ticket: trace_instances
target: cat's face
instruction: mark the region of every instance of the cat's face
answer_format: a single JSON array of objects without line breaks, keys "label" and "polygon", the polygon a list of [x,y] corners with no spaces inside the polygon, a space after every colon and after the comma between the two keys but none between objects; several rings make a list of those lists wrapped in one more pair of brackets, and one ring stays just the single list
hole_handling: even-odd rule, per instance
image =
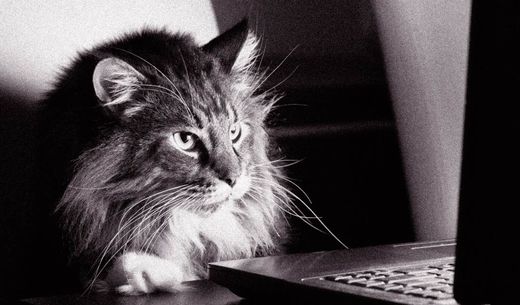
[{"label": "cat's face", "polygon": [[167,191],[170,205],[203,212],[214,210],[227,202],[241,202],[251,191],[252,184],[263,179],[259,171],[266,162],[267,137],[264,130],[263,122],[271,104],[265,101],[265,96],[255,95],[256,86],[248,69],[254,56],[254,38],[242,30],[224,39],[220,37],[202,47],[184,44],[170,50],[168,56],[160,55],[161,61],[121,48],[119,57],[108,57],[98,63],[93,74],[93,84],[97,96],[110,115],[114,116],[119,123],[116,129],[126,141],[125,151],[127,167],[122,166],[118,179],[133,179],[146,177],[146,181],[137,187],[141,193],[149,195]]},{"label": "cat's face", "polygon": [[[264,131],[262,127],[262,118],[247,112],[233,103],[234,96],[221,92],[215,96],[195,97],[186,98],[185,116],[177,116],[175,112],[168,115],[163,113],[164,119],[160,125],[150,130],[144,137],[149,140],[142,147],[149,152],[142,152],[148,155],[149,161],[147,167],[152,167],[162,188],[179,187],[187,193],[179,198],[187,208],[207,209],[211,208],[230,200],[239,200],[248,192],[254,172],[254,165],[262,161],[264,154]],[[135,142],[144,142],[139,138],[135,138]],[[248,101],[237,101],[234,103],[243,103]],[[162,96],[163,101],[169,98]],[[153,146],[153,152],[149,151]]]}]

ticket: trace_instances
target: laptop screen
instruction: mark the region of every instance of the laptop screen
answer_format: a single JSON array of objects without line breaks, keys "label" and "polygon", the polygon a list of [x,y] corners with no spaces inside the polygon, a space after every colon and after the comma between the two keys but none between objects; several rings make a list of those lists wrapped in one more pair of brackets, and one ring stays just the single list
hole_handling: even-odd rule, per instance
[{"label": "laptop screen", "polygon": [[518,255],[514,245],[518,237],[518,218],[513,211],[518,202],[518,168],[520,153],[517,147],[520,137],[518,125],[520,114],[517,110],[519,101],[519,66],[520,50],[517,45],[520,38],[520,13],[518,1],[473,1],[471,21],[467,86],[459,212],[456,258],[455,297],[459,303],[491,303],[515,293],[514,285],[516,281],[507,281],[505,275],[518,274]]}]

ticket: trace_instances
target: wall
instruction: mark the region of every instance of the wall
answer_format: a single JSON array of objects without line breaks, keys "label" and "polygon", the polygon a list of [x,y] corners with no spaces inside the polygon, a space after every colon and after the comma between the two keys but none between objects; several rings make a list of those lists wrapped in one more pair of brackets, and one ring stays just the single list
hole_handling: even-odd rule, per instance
[{"label": "wall", "polygon": [[218,34],[218,28],[210,0],[182,1],[161,0],[152,2],[143,0],[133,1],[84,1],[78,0],[34,1],[12,1],[2,0],[0,14],[0,40],[2,44],[0,48],[0,87],[2,91],[7,90],[12,91],[34,100],[46,89],[60,66],[66,65],[78,50],[89,47],[114,35],[141,28],[145,25],[161,27],[193,33],[199,42],[205,42]]},{"label": "wall", "polygon": [[467,61],[470,7],[470,1],[430,1],[401,0],[397,1],[373,1],[375,8],[394,107],[404,161],[407,181],[411,201],[416,234],[419,240],[454,238],[456,231],[460,162]]},{"label": "wall", "polygon": [[269,0],[220,0],[213,1],[218,24],[222,28],[227,28],[243,16],[248,16],[252,27],[263,40],[262,46],[265,51],[264,64],[273,68],[286,59],[272,77],[279,81],[291,75],[284,83],[288,87],[332,87],[370,84],[381,80],[380,50],[372,8],[370,2],[362,0],[327,0],[326,5],[320,0],[291,0],[287,1]]}]

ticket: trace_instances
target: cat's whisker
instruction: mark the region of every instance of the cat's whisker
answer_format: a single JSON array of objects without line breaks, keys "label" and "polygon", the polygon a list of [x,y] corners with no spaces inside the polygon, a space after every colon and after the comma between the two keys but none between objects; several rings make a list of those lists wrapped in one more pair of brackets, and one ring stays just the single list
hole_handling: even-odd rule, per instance
[{"label": "cat's whisker", "polygon": [[158,92],[163,93],[176,100],[180,99],[179,98],[175,93],[171,93],[170,91],[167,91],[163,89],[153,88],[147,88],[147,86],[140,85],[142,86],[141,90],[145,91],[154,92]]},{"label": "cat's whisker", "polygon": [[[293,76],[300,66],[298,65],[290,72],[288,76],[287,76],[282,80],[270,88],[264,91],[263,93],[265,94],[269,94],[275,91],[275,89],[283,84]],[[276,103],[275,101],[273,104]]]},{"label": "cat's whisker", "polygon": [[[193,197],[193,194],[187,197],[181,197],[177,196],[170,198],[161,204],[159,208],[148,215],[146,218],[150,217],[154,219],[162,219],[168,214],[173,212],[173,210],[178,209],[188,204],[192,200],[189,198]],[[169,221],[165,220],[160,224],[158,231],[162,226]],[[150,222],[141,230],[145,230],[148,226],[152,223]],[[147,242],[140,248],[143,249]],[[178,204],[178,200],[182,200],[180,204]],[[146,252],[149,250],[147,249],[144,251]],[[140,234],[140,232],[137,233]]]},{"label": "cat's whisker", "polygon": [[[126,221],[124,226],[119,226],[117,231],[113,238],[109,242],[106,246],[99,258],[96,270],[94,271],[94,275],[90,285],[86,290],[90,290],[101,273],[108,265],[115,256],[130,242],[130,239],[120,247],[114,251],[113,250],[114,254],[108,259],[103,267],[100,266],[104,260],[110,249],[114,244],[117,239],[121,239],[131,233],[127,231],[122,237],[121,233],[137,219],[139,219],[138,215],[135,215]],[[150,196],[142,200],[138,201],[138,203],[149,199],[152,197],[169,191],[176,190],[174,194],[180,192],[186,188],[187,188],[187,185],[180,186],[165,190]],[[152,209],[157,203],[155,203],[148,209]],[[141,207],[142,210],[145,206]],[[153,203],[153,200],[149,201]],[[122,217],[122,221],[125,219]]]},{"label": "cat's whisker", "polygon": [[277,173],[271,173],[272,175],[289,183],[295,187],[305,196],[309,203],[310,204],[312,204],[312,201],[306,192],[297,184],[293,181],[287,177],[281,174]]},{"label": "cat's whisker", "polygon": [[306,104],[290,103],[292,104],[287,104],[273,105],[271,109],[273,110],[282,108],[287,107],[310,107],[308,106],[310,105]]},{"label": "cat's whisker", "polygon": [[[290,225],[290,223],[285,214],[286,213],[282,213],[278,214],[281,215],[284,219],[287,225]],[[282,237],[281,236],[277,229],[276,230],[276,226],[272,226],[274,227],[272,229],[274,230],[278,237]],[[239,199],[243,205],[247,205],[246,201],[242,198]],[[252,196],[250,196],[252,199],[258,202],[258,199]],[[277,204],[275,204],[277,209],[278,207],[279,209],[279,205]]]},{"label": "cat's whisker", "polygon": [[[162,219],[164,216],[166,218],[161,224],[142,246],[141,249],[144,253],[148,253],[150,247],[154,244],[156,239],[160,234],[169,224],[171,217],[175,210],[180,210],[191,204],[195,202],[193,199],[198,195],[195,193],[186,198],[179,204],[172,200],[163,206],[161,211],[159,211],[160,215],[156,218]],[[169,218],[165,215],[170,214]]]},{"label": "cat's whisker", "polygon": [[[312,204],[312,201],[306,192],[298,185],[290,179],[283,175],[273,171],[272,170],[269,174],[277,178],[287,182],[289,183],[298,189],[305,197],[308,200],[309,204]],[[253,174],[259,172],[252,170]],[[285,189],[290,193],[292,192],[288,189]],[[297,199],[300,201],[301,201],[298,197]],[[292,194],[290,195],[294,195],[296,194]],[[259,178],[261,177],[256,177]]]},{"label": "cat's whisker", "polygon": [[[169,195],[162,198],[152,206],[149,207],[141,212],[138,216],[141,220],[139,224],[136,227],[138,228],[150,218],[152,216],[148,214],[151,210],[153,212],[156,207],[159,206],[163,206],[165,202],[169,202],[173,199],[178,198],[184,195],[184,190],[185,192],[186,188],[183,188],[183,189],[172,194],[167,194]],[[146,217],[141,217],[144,216]]]},{"label": "cat's whisker", "polygon": [[[264,44],[262,47],[262,51],[258,52],[261,54],[260,59],[257,65],[259,67],[261,67],[263,62],[264,58],[266,52],[265,52],[267,48],[267,44]],[[261,38],[260,41],[262,41]]]},{"label": "cat's whisker", "polygon": [[[150,66],[160,74],[177,92],[180,98],[182,95],[171,79],[167,77],[165,73],[160,69],[144,58],[130,51],[120,48],[114,48],[116,49],[131,55],[141,60]],[[183,98],[179,99],[179,100],[184,106],[188,113],[191,117],[193,120],[193,114],[188,106],[186,102]]]},{"label": "cat's whisker", "polygon": [[[327,232],[341,245],[346,249],[350,249],[329,229],[316,213],[298,196],[293,192],[286,188],[280,185],[275,186],[281,189],[282,189],[289,194],[304,206],[310,213],[316,217],[316,219]],[[253,177],[250,179],[258,179],[258,177]],[[264,178],[260,178],[261,181]]]},{"label": "cat's whisker", "polygon": [[[306,224],[312,228],[322,233],[326,233],[325,232],[318,228],[310,222],[309,223],[308,219],[314,219],[317,217],[305,216],[303,213],[298,207],[294,205],[294,206],[298,211],[298,212],[294,211],[289,203],[291,203],[289,199],[285,200],[281,199],[281,198],[274,194],[273,195],[274,197],[279,200],[282,204],[288,208],[291,212],[289,212],[283,208],[283,207],[278,204],[276,204],[278,208],[289,215],[293,216],[300,219],[301,220]],[[277,203],[276,200],[275,203]],[[298,214],[299,211],[300,214]]]},{"label": "cat's whisker", "polygon": [[[187,185],[181,185],[155,193],[136,202],[131,204],[125,211],[121,217],[118,228],[122,226],[121,225],[125,220],[127,215],[131,212],[133,212],[135,216],[150,205],[154,204],[153,202],[169,196],[171,196],[171,192],[175,191],[176,192],[180,192],[189,186]],[[136,207],[139,206],[139,209],[135,211],[131,210]],[[144,205],[140,203],[145,202]]]},{"label": "cat's whisker", "polygon": [[294,46],[291,50],[277,66],[266,76],[262,76],[261,79],[261,80],[255,87],[254,91],[258,90],[274,73],[278,70],[299,46],[299,45]]},{"label": "cat's whisker", "polygon": [[[159,208],[149,209],[151,212],[147,211],[145,215],[139,225],[135,226],[135,231],[134,235],[141,236],[141,232],[148,229],[148,227],[151,227],[155,219],[162,219],[162,211],[167,211],[164,213],[169,213],[173,208],[177,208],[188,202],[193,195],[193,194],[187,197],[186,198],[184,193],[178,195],[172,196],[163,200],[158,204]],[[145,226],[141,228],[141,225],[147,222],[149,223]],[[180,200],[182,200],[180,205],[176,204]],[[152,221],[148,222],[149,219],[153,219]]]},{"label": "cat's whisker", "polygon": [[[291,215],[297,217],[301,219],[306,218],[310,218],[308,217],[297,214],[290,205],[289,207],[284,200],[277,196],[277,195],[273,194],[273,198],[280,200],[281,203],[289,209],[289,211],[287,210],[283,207],[279,205],[277,201],[273,201],[275,202],[277,207],[285,212],[289,215]],[[248,194],[251,198],[257,202],[261,202],[261,200],[257,197],[253,195],[258,195],[261,199],[262,195],[262,189],[257,189],[256,187],[252,187],[248,190],[252,193],[248,193]]]},{"label": "cat's whisker", "polygon": [[[154,223],[149,221],[145,227],[141,227],[142,224],[146,222],[151,218],[156,219],[160,219],[163,217],[162,214],[169,213],[174,209],[177,209],[183,207],[189,203],[193,197],[197,195],[196,193],[190,195],[185,198],[185,193],[177,194],[173,195],[167,198],[162,199],[159,203],[155,204],[153,208],[148,209],[148,210],[143,212],[142,214],[147,216],[142,217],[142,220],[138,226],[135,226],[134,235],[137,236],[142,235],[140,231],[147,229]],[[190,185],[186,185],[183,191],[189,190]],[[154,208],[159,205],[158,209]],[[179,200],[183,200],[179,203],[178,205]],[[165,211],[165,213],[162,212]]]},{"label": "cat's whisker", "polygon": [[160,85],[148,84],[141,84],[138,86],[143,87],[150,89],[151,88],[156,89],[165,93],[169,93],[172,97],[179,99],[183,98],[182,97],[178,95],[178,93],[170,89]]},{"label": "cat's whisker", "polygon": [[75,186],[71,184],[70,184],[66,187],[69,188],[79,190],[93,191],[98,190],[103,190],[111,188],[109,187],[111,186],[99,187],[83,187]]},{"label": "cat's whisker", "polygon": [[[263,168],[269,170],[273,168],[278,168],[276,169],[282,168],[289,167],[299,163],[303,161],[303,159],[279,159],[268,162],[255,164],[249,167],[251,169]],[[288,162],[288,164],[277,166],[274,164],[281,163],[283,162]]]},{"label": "cat's whisker", "polygon": [[140,248],[142,252],[147,253],[149,252],[149,249],[155,241],[156,236],[159,236],[161,232],[162,233],[168,222],[168,217],[165,216],[170,213],[171,213],[170,209],[165,208],[161,208],[155,213],[154,218],[159,219],[164,219],[159,226],[155,229],[151,235],[145,239],[145,241]]},{"label": "cat's whisker", "polygon": [[[304,212],[292,201],[288,195],[292,196],[294,198],[299,202],[300,202],[309,209],[310,209],[298,196],[286,188],[278,184],[273,184],[270,186],[280,191],[279,194],[285,198],[285,200],[280,200],[285,203],[292,204],[293,207],[297,209],[297,210],[300,214],[309,218],[321,218],[312,213],[316,216],[310,217],[306,216]],[[269,180],[264,178],[256,177],[252,177],[251,180],[256,180],[261,182],[265,182],[269,183],[271,181]]]},{"label": "cat's whisker", "polygon": [[148,253],[150,247],[154,244],[156,239],[160,234],[169,224],[169,220],[171,217],[171,213],[173,213],[173,210],[181,209],[186,206],[192,203],[193,203],[189,198],[185,200],[179,205],[175,205],[171,206],[172,204],[170,203],[164,206],[170,207],[168,209],[164,209],[164,210],[158,218],[161,219],[167,215],[168,214],[170,214],[170,217],[167,217],[165,221],[163,221],[160,225],[155,231],[144,245],[144,246],[140,248],[144,249],[144,253]]},{"label": "cat's whisker", "polygon": [[[170,193],[174,191],[182,191],[180,190],[189,186],[188,184],[183,184],[178,186],[177,186],[160,191],[152,194],[148,196],[133,202],[131,204],[127,209],[131,209],[137,206],[143,202],[147,202],[149,201],[156,200],[157,198],[171,195]],[[147,205],[140,205],[140,208],[143,208]]]},{"label": "cat's whisker", "polygon": [[179,47],[177,47],[177,51],[179,52],[181,60],[182,61],[186,76],[186,80],[189,88],[190,88],[190,92],[193,88],[193,86],[192,86],[188,70],[183,54]]}]

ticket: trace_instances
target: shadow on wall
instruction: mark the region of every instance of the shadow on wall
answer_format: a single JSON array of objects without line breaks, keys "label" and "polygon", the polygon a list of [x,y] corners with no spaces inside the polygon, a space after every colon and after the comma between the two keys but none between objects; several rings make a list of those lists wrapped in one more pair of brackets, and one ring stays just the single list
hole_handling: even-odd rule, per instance
[{"label": "shadow on wall", "polygon": [[0,201],[0,234],[1,246],[0,250],[1,256],[0,273],[4,275],[0,281],[3,292],[15,291],[21,282],[21,273],[29,274],[30,269],[26,269],[22,262],[28,261],[30,266],[30,252],[26,249],[31,249],[34,239],[35,228],[31,226],[37,218],[34,210],[30,207],[32,200],[33,175],[35,166],[34,138],[35,112],[28,106],[29,102],[19,94],[15,92],[9,92],[4,88],[0,88]]},{"label": "shadow on wall", "polygon": [[52,214],[52,210],[44,200],[39,200],[38,177],[37,165],[36,130],[38,118],[38,112],[32,101],[25,97],[22,92],[13,92],[0,87],[0,225],[0,256],[1,260],[0,269],[0,290],[3,297],[8,296],[12,297],[34,295],[44,295],[66,291],[69,286],[62,283],[72,283],[70,278],[65,277],[64,261],[57,239],[58,235],[51,228],[48,215]]}]

